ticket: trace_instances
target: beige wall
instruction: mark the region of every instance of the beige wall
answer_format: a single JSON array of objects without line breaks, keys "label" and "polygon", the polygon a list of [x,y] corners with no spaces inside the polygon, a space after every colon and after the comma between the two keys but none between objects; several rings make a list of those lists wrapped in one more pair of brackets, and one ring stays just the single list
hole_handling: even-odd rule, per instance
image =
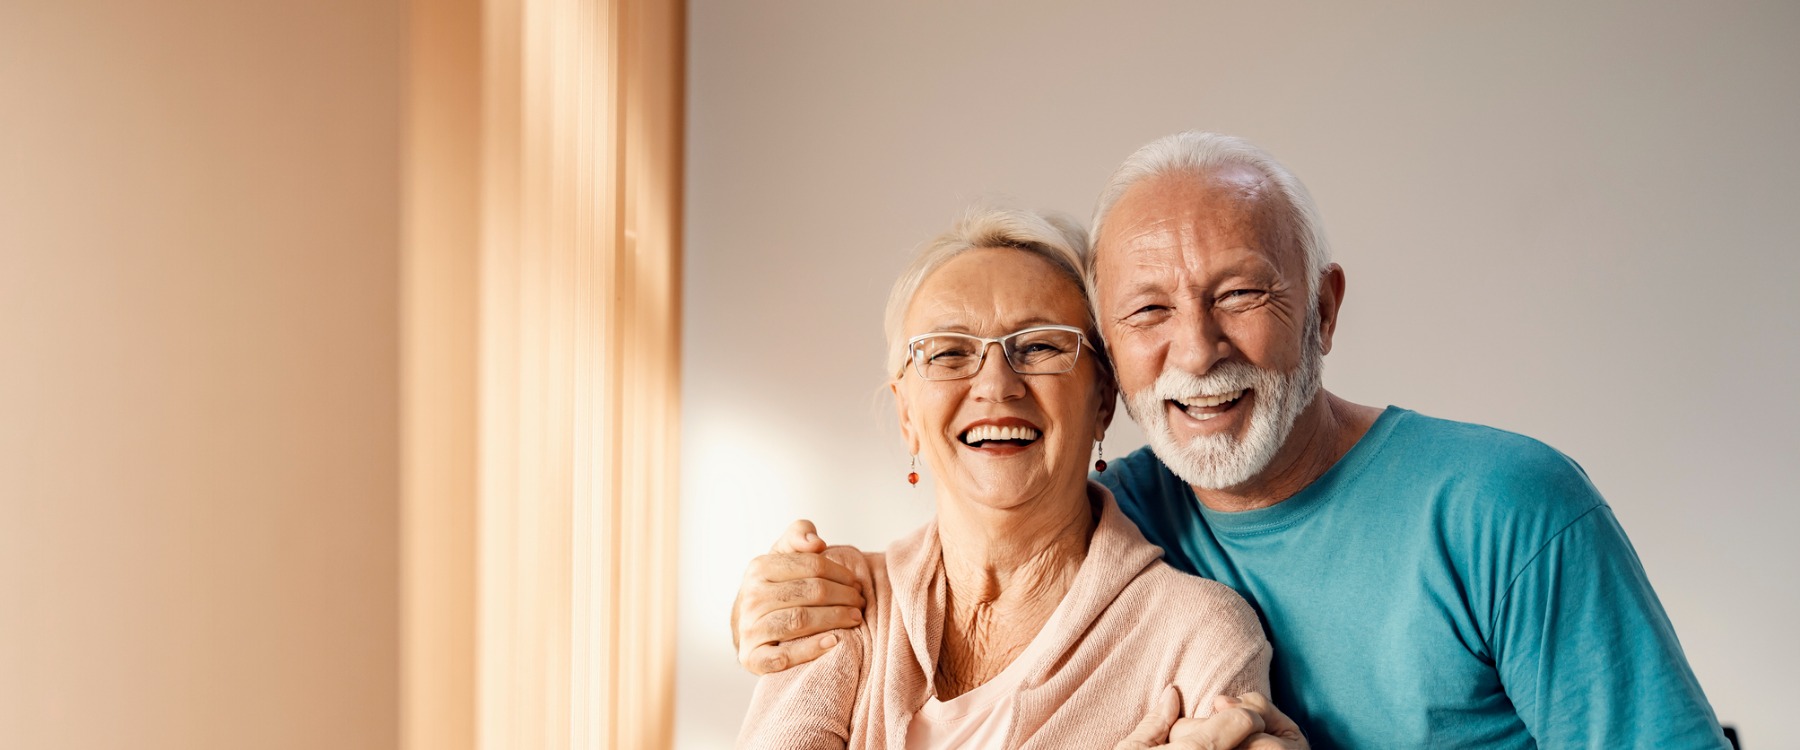
[{"label": "beige wall", "polygon": [[[797,515],[816,519],[826,539],[879,547],[925,519],[931,491],[905,485],[906,459],[881,392],[880,305],[909,248],[943,228],[969,198],[996,194],[1086,217],[1107,174],[1136,146],[1159,135],[1196,126],[1241,134],[1269,147],[1311,186],[1348,277],[1347,300],[1325,383],[1346,397],[1527,432],[1570,454],[1588,470],[1631,536],[1723,721],[1740,725],[1749,747],[1800,747],[1800,729],[1789,718],[1800,692],[1782,667],[1800,663],[1796,639],[1800,463],[1800,346],[1800,251],[1800,96],[1800,5],[1779,2],[1271,3],[884,2],[695,0],[691,15],[679,747],[727,747],[753,684],[733,663],[725,617],[745,563]],[[1122,419],[1108,453],[1130,448],[1137,433]]]},{"label": "beige wall", "polygon": [[397,335],[401,4],[344,1],[26,2],[0,3],[0,455],[0,748],[391,748],[397,739]]}]

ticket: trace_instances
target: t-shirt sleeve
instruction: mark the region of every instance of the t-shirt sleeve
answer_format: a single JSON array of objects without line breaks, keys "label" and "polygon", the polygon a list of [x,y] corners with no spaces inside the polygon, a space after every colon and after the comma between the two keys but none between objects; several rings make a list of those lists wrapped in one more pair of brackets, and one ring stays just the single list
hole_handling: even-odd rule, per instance
[{"label": "t-shirt sleeve", "polygon": [[814,661],[760,677],[735,746],[741,750],[766,749],[843,750],[847,745],[867,647],[866,625],[853,629],[836,631],[845,640]]},{"label": "t-shirt sleeve", "polygon": [[1728,748],[1716,718],[1686,660],[1673,629],[1631,545],[1608,506],[1600,504],[1583,513],[1550,538],[1513,578],[1494,614],[1494,657],[1507,693],[1539,747],[1672,748]]}]

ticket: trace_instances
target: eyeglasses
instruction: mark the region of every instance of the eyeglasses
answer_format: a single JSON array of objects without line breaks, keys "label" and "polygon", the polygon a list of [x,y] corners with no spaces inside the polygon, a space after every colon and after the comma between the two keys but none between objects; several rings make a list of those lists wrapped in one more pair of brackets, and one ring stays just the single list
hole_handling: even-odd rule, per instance
[{"label": "eyeglasses", "polygon": [[907,351],[918,375],[925,380],[951,380],[973,377],[982,367],[989,344],[1000,343],[1006,361],[1015,373],[1027,375],[1066,373],[1074,368],[1078,360],[1080,348],[1086,344],[1084,335],[1079,328],[1060,325],[1044,325],[1024,329],[996,338],[985,338],[961,333],[939,332],[922,334],[907,340]]}]

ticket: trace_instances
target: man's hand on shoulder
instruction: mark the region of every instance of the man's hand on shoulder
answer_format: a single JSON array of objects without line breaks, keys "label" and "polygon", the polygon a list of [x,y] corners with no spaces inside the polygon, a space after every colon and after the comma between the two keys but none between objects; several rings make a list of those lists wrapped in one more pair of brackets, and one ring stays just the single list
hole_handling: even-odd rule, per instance
[{"label": "man's hand on shoulder", "polygon": [[841,640],[829,631],[860,625],[872,579],[866,560],[856,548],[845,546],[827,547],[810,521],[800,520],[793,523],[767,554],[752,560],[732,610],[732,632],[741,666],[759,676],[813,661]]},{"label": "man's hand on shoulder", "polygon": [[1309,750],[1310,746],[1293,721],[1273,706],[1264,695],[1253,692],[1236,697],[1216,696],[1213,700],[1214,713],[1203,719],[1180,718],[1181,704],[1179,693],[1172,685],[1164,691],[1149,712],[1128,737],[1116,745],[1114,750]]}]

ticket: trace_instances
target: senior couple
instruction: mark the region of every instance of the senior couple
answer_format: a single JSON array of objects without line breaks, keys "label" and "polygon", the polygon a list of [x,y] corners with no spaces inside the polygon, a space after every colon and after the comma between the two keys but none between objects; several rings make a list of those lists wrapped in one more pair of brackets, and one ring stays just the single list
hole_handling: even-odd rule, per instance
[{"label": "senior couple", "polygon": [[[742,663],[762,676],[738,742],[741,747],[1019,748],[1586,747],[1720,748],[1728,746],[1639,562],[1610,510],[1575,462],[1537,441],[1495,429],[1351,403],[1321,389],[1322,358],[1330,351],[1347,283],[1330,259],[1310,196],[1296,178],[1265,152],[1237,138],[1189,131],[1155,141],[1130,156],[1101,193],[1090,236],[1053,216],[978,209],[920,252],[895,286],[887,305],[888,374],[905,444],[937,486],[935,520],[878,554],[825,545],[810,524],[797,521],[771,553],[752,562],[732,618]],[[1119,392],[1151,446],[1087,473]]]}]

